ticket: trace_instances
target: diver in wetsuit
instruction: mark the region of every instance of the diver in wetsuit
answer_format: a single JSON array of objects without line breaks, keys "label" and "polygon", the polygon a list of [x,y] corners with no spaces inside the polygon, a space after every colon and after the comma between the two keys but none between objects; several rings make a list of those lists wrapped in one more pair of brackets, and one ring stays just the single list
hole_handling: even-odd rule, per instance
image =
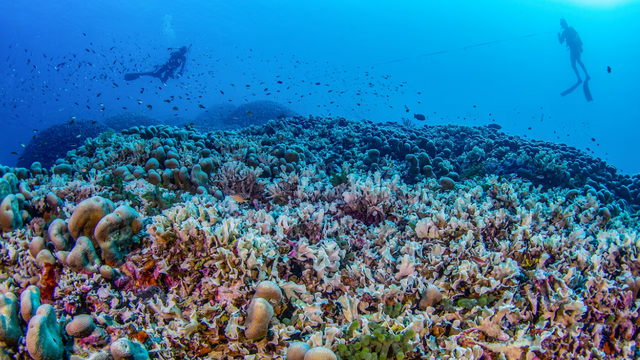
[{"label": "diver in wetsuit", "polygon": [[182,76],[184,72],[186,64],[186,57],[185,55],[188,49],[185,45],[178,50],[172,53],[168,61],[164,65],[158,66],[152,71],[150,72],[135,73],[125,74],[125,80],[129,81],[137,79],[142,76],[148,75],[159,78],[165,85],[169,77],[174,78]]},{"label": "diver in wetsuit", "polygon": [[582,82],[579,72],[577,68],[576,63],[581,66],[585,74],[587,80],[590,78],[585,67],[581,60],[581,54],[583,51],[582,42],[577,32],[573,27],[569,27],[565,19],[563,17],[560,21],[560,24],[563,29],[562,33],[558,33],[558,37],[560,44],[566,41],[566,46],[570,51],[570,55],[571,65],[577,76],[578,82]]},{"label": "diver in wetsuit", "polygon": [[576,65],[576,62],[583,69],[585,76],[585,82],[583,86],[587,101],[593,101],[589,90],[588,83],[590,77],[581,59],[581,54],[583,51],[583,44],[578,33],[574,28],[569,26],[564,18],[561,18],[560,23],[563,30],[562,33],[558,33],[558,39],[560,44],[565,43],[570,52],[570,57],[571,65],[578,79],[576,84],[561,94],[563,96],[567,95],[575,89],[582,81],[579,71]]}]

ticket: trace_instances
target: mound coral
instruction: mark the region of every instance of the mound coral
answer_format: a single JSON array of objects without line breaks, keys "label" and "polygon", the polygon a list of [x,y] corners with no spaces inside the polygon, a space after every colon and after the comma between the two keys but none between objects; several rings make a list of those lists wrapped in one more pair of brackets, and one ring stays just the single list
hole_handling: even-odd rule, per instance
[{"label": "mound coral", "polygon": [[48,304],[44,304],[39,307],[35,315],[30,319],[26,336],[26,344],[30,356],[37,360],[60,360],[64,351],[61,335],[54,308]]},{"label": "mound coral", "polygon": [[147,351],[143,345],[135,341],[131,341],[125,338],[117,340],[111,344],[109,348],[111,354],[115,360],[145,360],[150,358]]},{"label": "mound coral", "polygon": [[37,286],[31,285],[26,288],[20,295],[20,311],[21,315],[25,322],[29,322],[32,317],[36,315],[37,310],[41,304],[40,294],[40,290]]},{"label": "mound coral", "polygon": [[[111,200],[103,198],[99,196],[95,196],[81,202],[75,209],[68,223],[68,229],[74,239],[78,239],[81,236],[85,236],[95,242],[94,231],[99,221],[108,214],[114,211],[115,206]],[[93,246],[99,246],[96,241]]]},{"label": "mound coral", "polygon": [[21,227],[23,223],[22,220],[22,216],[20,212],[18,200],[17,196],[13,194],[8,194],[10,195],[5,196],[0,205],[0,229],[5,232],[10,232]]},{"label": "mound coral", "polygon": [[23,334],[22,330],[18,321],[18,306],[19,308],[18,300],[14,294],[9,292],[10,293],[0,294],[0,341],[8,345],[12,346],[16,345]]},{"label": "mound coral", "polygon": [[126,205],[122,205],[115,209],[114,212],[103,217],[96,226],[95,231],[95,237],[102,251],[102,255],[108,266],[121,265],[124,257],[129,251],[132,237],[138,234],[142,228],[142,223],[139,214],[132,208]]}]

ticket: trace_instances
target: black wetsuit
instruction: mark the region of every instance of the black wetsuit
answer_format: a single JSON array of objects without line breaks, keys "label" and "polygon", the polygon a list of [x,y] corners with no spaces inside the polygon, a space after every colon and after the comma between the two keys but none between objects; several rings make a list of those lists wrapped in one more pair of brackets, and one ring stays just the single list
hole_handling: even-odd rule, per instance
[{"label": "black wetsuit", "polygon": [[572,27],[567,26],[559,36],[560,43],[566,42],[566,46],[570,51],[570,57],[571,65],[578,78],[579,81],[581,81],[580,75],[576,66],[576,63],[580,65],[585,73],[588,80],[589,76],[584,65],[581,60],[581,54],[583,51],[583,44],[576,30]]},{"label": "black wetsuit", "polygon": [[181,76],[184,72],[186,64],[186,57],[184,52],[180,51],[172,52],[170,59],[163,65],[153,71],[150,75],[159,78],[165,84],[169,77],[174,78],[176,76],[175,72],[180,66],[180,70],[176,74]]}]

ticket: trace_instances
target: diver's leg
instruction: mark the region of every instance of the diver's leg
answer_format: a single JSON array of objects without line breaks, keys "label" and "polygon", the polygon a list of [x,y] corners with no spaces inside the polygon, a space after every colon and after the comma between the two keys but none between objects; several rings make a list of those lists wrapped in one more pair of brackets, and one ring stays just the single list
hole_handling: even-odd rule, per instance
[{"label": "diver's leg", "polygon": [[589,76],[585,66],[581,60],[581,56],[579,53],[576,60],[579,65],[580,65],[583,70],[585,74],[585,76],[587,80],[590,79],[590,76]]},{"label": "diver's leg", "polygon": [[167,66],[165,65],[163,65],[153,72],[153,76],[158,78],[161,79],[162,79],[163,75],[161,74],[166,73],[167,69]]},{"label": "diver's leg", "polygon": [[576,63],[578,59],[572,51],[571,53],[571,65],[578,79],[578,82],[581,82],[582,80],[580,76],[579,72],[577,68]]}]

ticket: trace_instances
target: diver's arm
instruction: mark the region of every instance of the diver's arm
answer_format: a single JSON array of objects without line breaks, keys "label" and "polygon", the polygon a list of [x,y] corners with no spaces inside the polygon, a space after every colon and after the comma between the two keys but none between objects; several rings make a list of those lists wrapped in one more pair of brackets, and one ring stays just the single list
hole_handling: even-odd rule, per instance
[{"label": "diver's arm", "polygon": [[560,44],[561,44],[565,41],[566,35],[566,31],[561,32],[563,33],[558,33],[558,39]]}]

